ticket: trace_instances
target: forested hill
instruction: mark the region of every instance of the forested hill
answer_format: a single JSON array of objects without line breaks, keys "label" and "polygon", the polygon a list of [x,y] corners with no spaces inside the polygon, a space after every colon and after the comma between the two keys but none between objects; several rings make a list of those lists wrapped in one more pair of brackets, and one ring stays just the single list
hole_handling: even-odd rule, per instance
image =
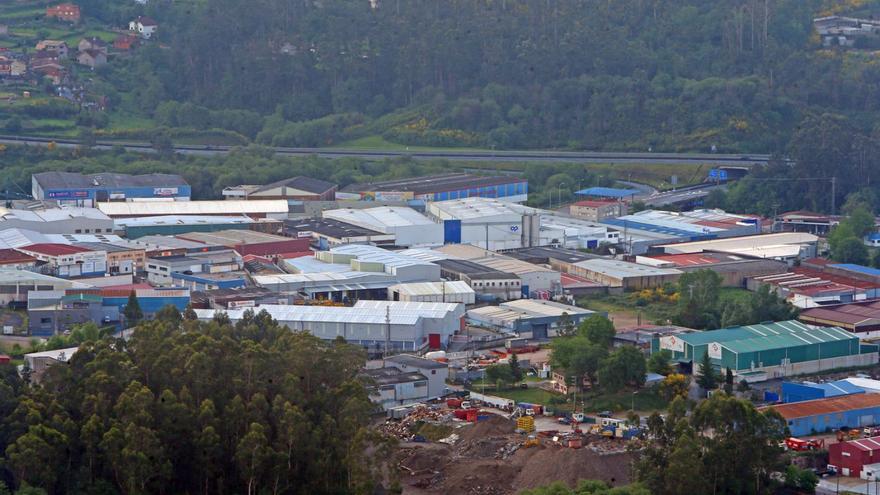
[{"label": "forested hill", "polygon": [[810,23],[815,16],[854,11],[869,15],[878,2],[861,0],[393,0],[371,0],[150,0],[146,7],[116,0],[79,0],[85,11],[109,24],[121,25],[136,14],[148,14],[160,22],[159,42],[143,48],[122,77],[129,80],[115,89],[138,94],[133,106],[169,127],[228,127],[268,145],[326,145],[375,134],[403,144],[536,148],[705,150],[714,143],[721,150],[774,152],[784,149],[798,123],[809,114],[842,113],[865,132],[871,131],[880,99],[880,70],[871,51],[823,49]]}]

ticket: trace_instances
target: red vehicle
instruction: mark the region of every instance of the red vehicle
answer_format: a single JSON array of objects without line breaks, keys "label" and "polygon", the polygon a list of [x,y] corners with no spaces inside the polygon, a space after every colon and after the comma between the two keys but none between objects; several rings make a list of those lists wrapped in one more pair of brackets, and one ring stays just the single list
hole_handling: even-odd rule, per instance
[{"label": "red vehicle", "polygon": [[446,403],[448,408],[453,409],[457,409],[461,407],[463,401],[460,399],[447,399]]},{"label": "red vehicle", "polygon": [[812,439],[806,440],[790,437],[785,440],[786,448],[793,451],[807,451],[816,450],[824,447],[824,440],[820,440]]}]

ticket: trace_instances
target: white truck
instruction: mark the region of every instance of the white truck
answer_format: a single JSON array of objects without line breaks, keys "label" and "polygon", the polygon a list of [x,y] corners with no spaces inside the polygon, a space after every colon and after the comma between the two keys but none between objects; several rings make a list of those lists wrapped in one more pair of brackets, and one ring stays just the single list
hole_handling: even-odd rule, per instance
[{"label": "white truck", "polygon": [[515,401],[508,399],[479,393],[471,391],[469,397],[470,402],[473,403],[476,401],[480,402],[492,407],[507,411],[511,411],[515,406]]}]

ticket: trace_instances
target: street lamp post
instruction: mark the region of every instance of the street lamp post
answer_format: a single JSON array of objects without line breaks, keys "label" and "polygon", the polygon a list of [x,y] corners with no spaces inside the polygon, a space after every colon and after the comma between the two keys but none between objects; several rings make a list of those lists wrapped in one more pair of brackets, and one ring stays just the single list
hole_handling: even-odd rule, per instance
[{"label": "street lamp post", "polygon": [[558,196],[557,194],[558,200],[559,205],[556,207],[561,208],[562,205],[561,200],[561,189],[564,185],[565,187],[565,183],[561,183],[559,184],[558,184],[557,188]]}]

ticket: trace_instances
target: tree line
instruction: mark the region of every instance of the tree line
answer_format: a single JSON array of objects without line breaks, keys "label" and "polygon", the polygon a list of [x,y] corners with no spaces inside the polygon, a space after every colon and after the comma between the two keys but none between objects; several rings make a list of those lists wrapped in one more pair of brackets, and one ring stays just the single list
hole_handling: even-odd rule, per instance
[{"label": "tree line", "polygon": [[369,420],[373,407],[358,373],[365,361],[363,350],[342,341],[324,342],[306,333],[292,333],[265,314],[250,312],[236,325],[221,317],[205,324],[186,317],[172,308],[163,310],[156,320],[139,324],[129,340],[101,336],[84,342],[66,364],[50,366],[38,383],[27,384],[11,366],[0,367],[0,450],[3,459],[0,477],[7,487],[26,493],[77,494],[218,493],[243,494],[369,493],[391,478],[384,462],[394,445],[370,431]]},{"label": "tree line", "polygon": [[880,73],[864,52],[822,48],[810,22],[833,3],[826,0],[728,0],[720,2],[693,0],[610,2],[599,0],[549,1],[537,4],[528,0],[454,2],[414,1],[210,0],[195,3],[153,0],[144,6],[107,0],[81,0],[85,13],[116,27],[141,14],[158,19],[157,43],[148,43],[129,58],[99,68],[96,91],[106,94],[117,108],[171,126],[228,129],[274,145],[327,145],[366,135],[378,135],[404,144],[534,148],[705,150],[711,148],[748,152],[783,151],[806,117],[827,111],[850,116],[862,131],[871,133]]}]

